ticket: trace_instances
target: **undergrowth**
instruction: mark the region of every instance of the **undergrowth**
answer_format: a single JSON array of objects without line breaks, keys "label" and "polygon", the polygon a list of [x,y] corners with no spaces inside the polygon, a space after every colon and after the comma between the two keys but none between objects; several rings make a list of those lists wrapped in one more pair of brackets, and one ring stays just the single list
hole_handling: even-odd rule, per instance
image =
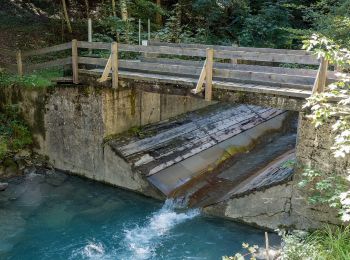
[{"label": "undergrowth", "polygon": [[32,144],[32,137],[28,127],[20,117],[19,112],[18,106],[13,105],[11,106],[7,106],[0,110],[0,161],[6,158],[9,154],[17,152],[22,149],[27,147]]},{"label": "undergrowth", "polygon": [[341,260],[350,259],[350,227],[331,227],[329,226],[323,229],[317,230],[311,233],[301,232],[294,232],[293,234],[283,235],[283,247],[281,259],[292,260]]},{"label": "undergrowth", "polygon": [[54,86],[51,80],[54,78],[61,77],[62,75],[62,70],[57,70],[48,69],[46,70],[37,71],[31,74],[25,75],[21,77],[17,75],[8,73],[3,71],[0,71],[0,87],[16,86],[32,88],[41,88]]}]

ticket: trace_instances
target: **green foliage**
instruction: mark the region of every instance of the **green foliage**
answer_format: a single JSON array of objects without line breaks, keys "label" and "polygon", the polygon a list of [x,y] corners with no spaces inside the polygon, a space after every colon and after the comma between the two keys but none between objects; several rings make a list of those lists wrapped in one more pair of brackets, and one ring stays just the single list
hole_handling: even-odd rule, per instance
[{"label": "green foliage", "polygon": [[327,204],[332,207],[337,208],[341,208],[340,195],[348,189],[348,184],[346,180],[342,177],[336,174],[331,175],[327,175],[319,171],[310,168],[306,168],[302,174],[303,180],[299,182],[299,186],[304,189],[308,191],[309,195],[308,199],[311,204]]},{"label": "green foliage", "polygon": [[310,233],[299,231],[295,231],[291,234],[281,233],[283,239],[281,259],[288,260],[339,260],[350,259],[350,226],[345,227],[329,227]]},{"label": "green foliage", "polygon": [[[314,95],[310,97],[304,107],[310,110],[308,117],[311,118],[316,128],[332,119],[337,121],[332,126],[332,130],[335,136],[332,148],[334,152],[334,156],[340,158],[346,158],[350,153],[350,78],[345,74],[341,76],[339,81],[329,85],[326,92]],[[316,178],[317,180],[315,188],[320,192],[325,192],[329,194],[324,198],[318,197],[316,201],[330,204],[332,206],[339,206],[341,215],[343,221],[350,221],[350,194],[349,183],[344,183],[340,188],[340,184],[335,177],[328,177],[316,172],[308,172],[304,174],[309,183],[313,183]],[[304,47],[308,50],[315,52],[319,56],[329,60],[331,64],[335,64],[344,69],[348,69],[350,62],[350,54],[349,50],[342,48],[332,40],[314,34],[311,39],[305,42]],[[335,102],[330,102],[332,98],[336,98],[341,101]],[[350,181],[350,175],[345,180]],[[350,174],[350,168],[347,172]]]},{"label": "green foliage", "polygon": [[239,40],[240,44],[244,46],[265,47],[286,47],[291,45],[291,42],[289,42],[289,33],[282,29],[291,27],[290,20],[291,15],[288,9],[281,5],[278,1],[275,5],[268,3],[262,7],[258,14],[249,14],[245,21],[243,25],[243,29],[239,35]]},{"label": "green foliage", "polygon": [[32,137],[28,127],[26,125],[21,119],[19,115],[19,110],[17,106],[6,106],[4,109],[0,110],[0,161],[2,160],[10,153],[16,152],[32,144]]},{"label": "green foliage", "polygon": [[22,77],[19,76],[14,74],[10,74],[3,71],[0,71],[0,87],[2,87],[15,86],[13,85],[31,88],[41,88],[53,86],[51,79],[56,78],[62,75],[62,71],[60,70],[41,70],[43,71],[39,71],[32,74],[25,75]]}]

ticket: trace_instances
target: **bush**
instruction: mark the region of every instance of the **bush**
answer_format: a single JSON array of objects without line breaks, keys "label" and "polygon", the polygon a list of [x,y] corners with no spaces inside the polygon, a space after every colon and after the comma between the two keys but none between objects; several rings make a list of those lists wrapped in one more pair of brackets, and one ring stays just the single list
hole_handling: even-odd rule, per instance
[{"label": "bush", "polygon": [[19,111],[17,106],[7,106],[2,110],[0,110],[0,162],[4,159],[10,154],[18,151],[32,144],[32,138],[31,133],[25,123],[20,119],[19,115]]}]

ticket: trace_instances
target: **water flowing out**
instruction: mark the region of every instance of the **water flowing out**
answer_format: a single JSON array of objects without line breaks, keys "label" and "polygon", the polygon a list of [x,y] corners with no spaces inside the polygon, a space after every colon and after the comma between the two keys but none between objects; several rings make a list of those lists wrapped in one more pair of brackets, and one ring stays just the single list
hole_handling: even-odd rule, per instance
[{"label": "water flowing out", "polygon": [[[64,174],[57,172],[53,174],[32,174],[25,179],[12,180],[7,191],[0,193],[0,259],[119,259],[123,260],[154,259],[221,259],[222,255],[232,254],[240,250],[242,241],[262,245],[264,241],[264,231],[220,219],[203,216],[198,210],[186,210],[177,207],[177,203],[169,200],[164,204],[136,194],[75,177],[69,177]],[[277,237],[271,236],[272,244],[279,241]]]}]

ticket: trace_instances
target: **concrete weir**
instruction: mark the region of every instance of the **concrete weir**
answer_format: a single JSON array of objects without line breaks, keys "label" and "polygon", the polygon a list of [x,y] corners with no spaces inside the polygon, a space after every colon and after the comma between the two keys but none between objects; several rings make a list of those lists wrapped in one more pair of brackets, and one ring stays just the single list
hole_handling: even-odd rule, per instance
[{"label": "concrete weir", "polygon": [[[24,118],[30,127],[34,138],[34,150],[38,153],[47,156],[54,167],[61,170],[160,199],[168,196],[186,198],[190,206],[203,208],[207,213],[263,227],[275,229],[281,226],[294,227],[301,229],[315,228],[326,223],[340,223],[333,208],[309,205],[307,201],[308,194],[297,186],[302,170],[297,167],[293,175],[293,166],[288,166],[288,162],[295,158],[298,164],[314,167],[319,166],[328,173],[338,172],[345,175],[350,163],[350,157],[343,161],[333,158],[331,147],[333,138],[330,123],[316,129],[303,113],[299,113],[298,126],[291,127],[287,124],[295,121],[292,113],[281,109],[290,109],[283,103],[276,106],[275,102],[264,99],[264,105],[275,108],[262,108],[254,96],[245,96],[247,105],[231,102],[236,100],[230,99],[230,103],[216,104],[188,96],[170,95],[164,92],[147,92],[141,91],[143,83],[137,82],[127,88],[115,90],[106,87],[80,86],[58,86],[48,89],[22,88],[16,87],[0,88],[0,107],[15,104],[21,109]],[[160,91],[164,85],[156,85]],[[288,129],[294,130],[287,134]]]}]

